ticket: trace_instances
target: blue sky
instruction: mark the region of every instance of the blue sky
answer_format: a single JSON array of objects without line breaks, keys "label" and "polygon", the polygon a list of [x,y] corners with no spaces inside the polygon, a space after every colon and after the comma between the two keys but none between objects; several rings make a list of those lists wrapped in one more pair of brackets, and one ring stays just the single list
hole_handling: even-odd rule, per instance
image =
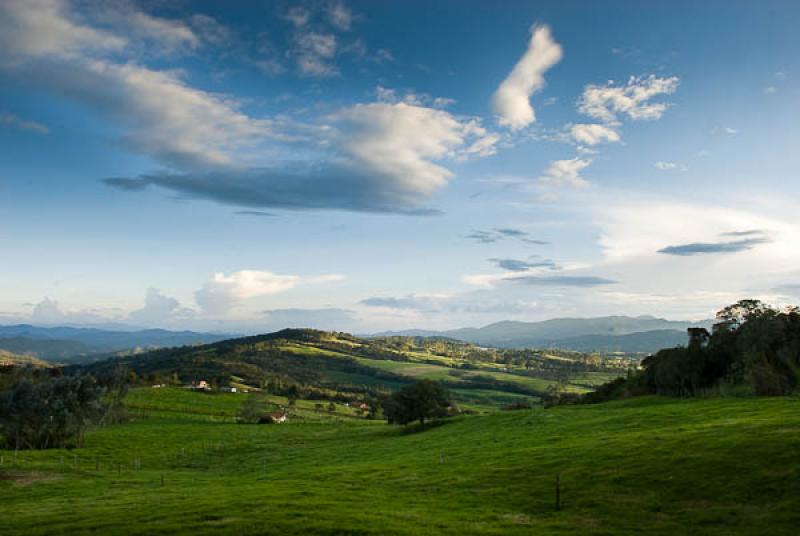
[{"label": "blue sky", "polygon": [[623,314],[699,319],[742,297],[758,297],[780,305],[800,299],[798,187],[800,6],[793,2],[250,2],[8,0],[0,6],[0,322],[113,324],[255,332],[297,324],[362,332],[413,327],[446,328],[503,320]]}]

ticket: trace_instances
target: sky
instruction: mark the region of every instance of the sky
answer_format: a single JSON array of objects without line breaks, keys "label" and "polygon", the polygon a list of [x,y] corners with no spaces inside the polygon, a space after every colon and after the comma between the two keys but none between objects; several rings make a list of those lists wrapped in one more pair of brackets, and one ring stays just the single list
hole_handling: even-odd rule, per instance
[{"label": "sky", "polygon": [[740,298],[759,298],[776,305],[800,303],[800,150],[800,3],[789,1],[556,2],[424,1],[196,1],[1,0],[0,5],[0,323],[96,325],[249,332],[304,326],[361,333],[412,328],[445,329],[509,320],[648,314],[673,319],[703,319]]}]

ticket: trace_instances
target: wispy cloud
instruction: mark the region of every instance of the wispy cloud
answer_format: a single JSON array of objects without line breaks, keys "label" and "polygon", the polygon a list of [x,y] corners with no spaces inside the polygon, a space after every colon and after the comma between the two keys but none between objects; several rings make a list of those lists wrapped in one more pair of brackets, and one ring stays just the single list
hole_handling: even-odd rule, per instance
[{"label": "wispy cloud", "polygon": [[659,161],[654,164],[654,166],[658,169],[664,171],[675,169],[679,166],[675,162],[665,161]]},{"label": "wispy cloud", "polygon": [[500,268],[510,271],[517,272],[522,272],[537,268],[545,268],[554,269],[558,267],[553,261],[548,259],[540,260],[522,260],[510,258],[491,258],[490,261],[494,263]]},{"label": "wispy cloud", "polygon": [[327,9],[327,14],[330,24],[339,30],[344,31],[348,31],[350,30],[355,17],[351,9],[342,2],[340,0],[329,5]]},{"label": "wispy cloud", "polygon": [[6,112],[0,112],[0,125],[6,126],[25,131],[32,132],[38,134],[49,134],[49,128],[43,124],[33,121],[23,119],[13,114]]},{"label": "wispy cloud", "polygon": [[689,256],[710,254],[735,253],[752,249],[759,245],[771,242],[768,237],[756,237],[738,240],[714,242],[698,242],[665,247],[658,250],[658,253],[681,256]]},{"label": "wispy cloud", "polygon": [[552,286],[571,287],[592,287],[616,284],[617,281],[595,276],[581,276],[559,275],[545,276],[531,275],[529,276],[522,276],[507,278],[507,281],[515,282],[528,285]]},{"label": "wispy cloud", "polygon": [[721,124],[717,124],[711,128],[710,134],[715,135],[735,135],[739,133],[739,130],[735,128]]},{"label": "wispy cloud", "polygon": [[263,217],[275,217],[276,214],[268,212],[263,211],[247,210],[242,210],[240,211],[236,211],[235,214],[240,215],[248,216]]},{"label": "wispy cloud", "polygon": [[531,238],[528,232],[514,228],[504,227],[502,228],[496,228],[488,230],[475,230],[465,237],[477,242],[487,244],[497,242],[507,238],[516,239],[534,245],[547,245],[548,242],[537,239]]},{"label": "wispy cloud", "polygon": [[662,102],[656,103],[650,102],[654,97],[675,93],[679,84],[678,77],[661,78],[654,75],[643,77],[631,76],[624,85],[617,85],[612,81],[604,85],[587,85],[579,102],[579,111],[591,117],[612,124],[618,122],[618,116],[623,115],[633,120],[650,120],[659,119],[670,105]]}]

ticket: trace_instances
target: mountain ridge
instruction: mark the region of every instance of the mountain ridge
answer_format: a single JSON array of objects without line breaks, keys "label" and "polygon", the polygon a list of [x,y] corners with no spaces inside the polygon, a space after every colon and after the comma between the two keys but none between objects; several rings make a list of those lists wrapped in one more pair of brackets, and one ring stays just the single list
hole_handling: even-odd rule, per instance
[{"label": "mountain ridge", "polygon": [[[416,329],[375,333],[369,336],[405,336],[446,337],[481,345],[513,348],[529,346],[556,347],[586,351],[612,351],[605,349],[611,346],[622,348],[614,351],[648,352],[660,349],[665,342],[679,344],[684,342],[686,329],[693,326],[710,327],[712,320],[692,321],[674,321],[646,315],[634,317],[616,315],[590,318],[558,318],[535,322],[528,322],[507,320],[493,323],[485,326],[436,331]],[[648,343],[644,333],[649,333],[653,341]],[[595,342],[592,337],[600,337]],[[638,333],[639,337],[630,337]],[[633,345],[625,343],[635,341]]]}]

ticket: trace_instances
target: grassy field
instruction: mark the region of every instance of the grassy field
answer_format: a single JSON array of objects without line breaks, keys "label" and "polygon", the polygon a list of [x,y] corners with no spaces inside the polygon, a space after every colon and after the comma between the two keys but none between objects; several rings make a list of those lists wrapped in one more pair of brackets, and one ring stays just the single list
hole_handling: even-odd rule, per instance
[{"label": "grassy field", "polygon": [[[800,521],[800,401],[788,398],[681,400],[650,398],[601,405],[517,411],[463,417],[422,431],[392,427],[376,421],[320,414],[317,420],[293,419],[286,425],[235,425],[230,420],[243,396],[205,394],[174,390],[145,389],[129,394],[131,407],[148,408],[145,418],[91,432],[84,450],[19,452],[14,468],[14,452],[0,451],[0,534],[119,533],[144,534],[569,534],[795,534]],[[561,474],[562,510],[554,511],[554,475]]]}]

